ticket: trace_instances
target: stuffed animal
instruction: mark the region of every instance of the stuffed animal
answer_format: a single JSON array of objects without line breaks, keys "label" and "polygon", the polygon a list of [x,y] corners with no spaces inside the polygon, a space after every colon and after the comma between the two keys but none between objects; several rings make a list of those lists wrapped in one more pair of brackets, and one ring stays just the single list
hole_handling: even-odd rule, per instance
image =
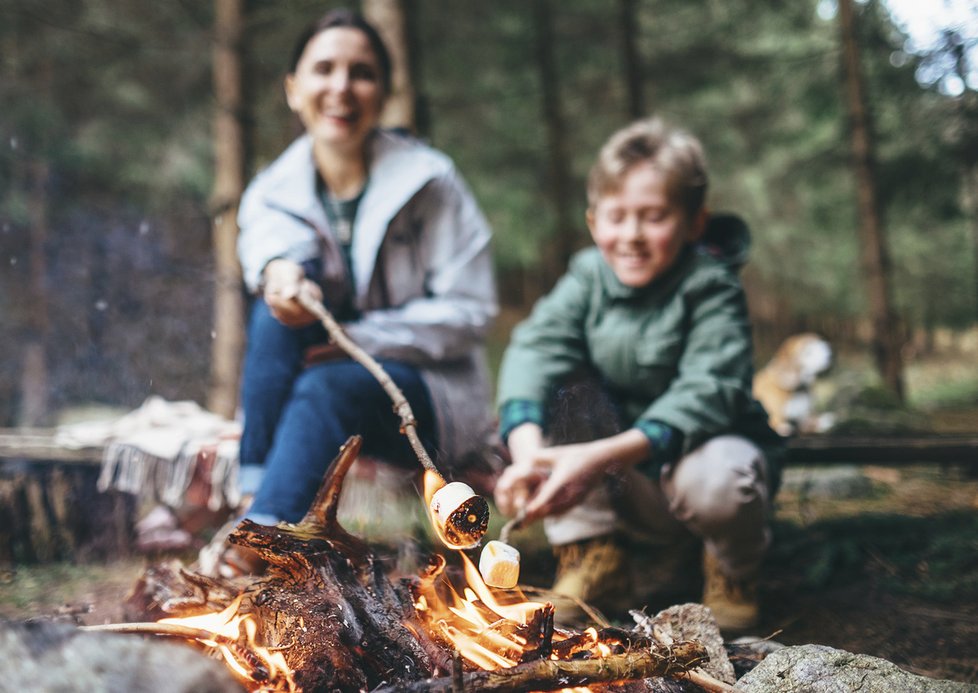
[{"label": "stuffed animal", "polygon": [[780,346],[769,363],[756,373],[753,383],[754,396],[762,403],[768,413],[771,426],[780,434],[812,433],[824,431],[832,425],[832,418],[830,414],[815,416],[811,387],[817,377],[831,367],[834,354],[829,343],[815,333],[802,333],[788,338]]}]

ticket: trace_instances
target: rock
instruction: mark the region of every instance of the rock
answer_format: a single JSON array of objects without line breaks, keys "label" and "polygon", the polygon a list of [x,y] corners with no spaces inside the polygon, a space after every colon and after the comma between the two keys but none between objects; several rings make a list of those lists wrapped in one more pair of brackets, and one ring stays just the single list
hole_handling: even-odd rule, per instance
[{"label": "rock", "polygon": [[69,624],[48,621],[22,623],[0,622],[0,661],[5,662],[0,680],[0,693],[57,693],[68,691],[95,691],[137,693],[240,693],[244,690],[223,663],[207,656],[187,645],[139,636],[83,631]]},{"label": "rock", "polygon": [[888,661],[867,655],[855,654],[825,646],[809,644],[801,646],[787,647],[773,652],[736,683],[736,688],[747,693],[847,693],[851,691],[866,693],[960,693],[978,691],[977,685],[928,678],[907,672]]}]

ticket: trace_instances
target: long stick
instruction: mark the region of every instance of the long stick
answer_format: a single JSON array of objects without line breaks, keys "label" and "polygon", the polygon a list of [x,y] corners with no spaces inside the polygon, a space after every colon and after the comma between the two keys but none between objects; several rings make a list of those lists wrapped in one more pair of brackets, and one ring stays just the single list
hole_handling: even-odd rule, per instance
[{"label": "long stick", "polygon": [[421,442],[416,430],[417,423],[409,403],[406,398],[380,364],[369,355],[347,336],[340,325],[322,303],[300,291],[295,298],[305,309],[318,318],[333,341],[356,362],[362,365],[374,376],[393,402],[395,411],[401,419],[402,432],[406,435],[415,454],[424,468],[435,474],[444,481],[444,479],[433,463]]}]

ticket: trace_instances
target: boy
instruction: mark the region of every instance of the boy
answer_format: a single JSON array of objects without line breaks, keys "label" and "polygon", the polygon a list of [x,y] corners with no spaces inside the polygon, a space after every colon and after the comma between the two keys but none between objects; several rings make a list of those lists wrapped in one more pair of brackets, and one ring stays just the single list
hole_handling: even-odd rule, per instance
[{"label": "boy", "polygon": [[[778,443],[762,408],[751,398],[752,340],[745,297],[735,270],[746,256],[747,228],[735,217],[711,217],[706,210],[707,175],[701,144],[689,134],[655,119],[639,121],[611,136],[589,174],[587,223],[596,246],[574,257],[568,272],[515,331],[502,363],[498,395],[502,433],[513,459],[498,481],[494,497],[503,514],[524,513],[527,520],[541,519],[559,561],[553,591],[570,599],[557,599],[557,618],[566,624],[580,619],[580,601],[607,609],[630,607],[629,553],[640,550],[665,563],[677,547],[703,544],[704,600],[726,632],[745,630],[758,623],[757,576],[770,536],[768,518],[776,471],[761,446]],[[549,413],[555,402],[573,418],[583,410],[606,409],[589,434],[581,423],[571,424],[569,435],[555,434],[553,427],[569,417]],[[578,403],[560,393],[569,380],[581,376],[601,386]],[[608,425],[616,416],[625,429]]]}]

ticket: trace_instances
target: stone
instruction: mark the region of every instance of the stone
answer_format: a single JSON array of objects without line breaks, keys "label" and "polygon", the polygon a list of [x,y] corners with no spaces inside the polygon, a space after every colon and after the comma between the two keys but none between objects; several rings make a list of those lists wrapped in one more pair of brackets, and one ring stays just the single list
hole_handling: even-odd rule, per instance
[{"label": "stone", "polygon": [[222,662],[209,657],[187,645],[154,637],[83,631],[70,624],[50,621],[30,621],[22,623],[0,622],[0,661],[5,662],[0,680],[0,693],[17,692],[55,693],[65,691],[124,691],[128,693],[241,693],[244,689]]},{"label": "stone", "polygon": [[822,645],[809,644],[800,646],[786,647],[773,652],[737,682],[736,688],[746,693],[846,693],[853,691],[868,693],[956,693],[978,692],[978,685],[928,678],[910,673],[885,660],[867,655],[855,654]]}]

